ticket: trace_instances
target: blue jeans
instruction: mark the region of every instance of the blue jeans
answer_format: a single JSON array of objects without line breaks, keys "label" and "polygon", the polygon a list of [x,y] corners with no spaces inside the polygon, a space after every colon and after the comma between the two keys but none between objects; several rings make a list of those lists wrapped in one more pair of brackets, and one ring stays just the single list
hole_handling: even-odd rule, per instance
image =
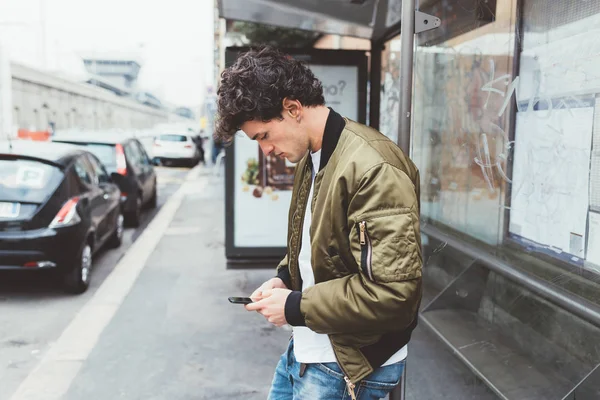
[{"label": "blue jeans", "polygon": [[[301,364],[295,360],[293,349],[293,340],[291,340],[287,350],[282,356],[276,368],[268,400],[351,400],[344,378],[344,374],[337,363],[320,363],[308,364],[302,377],[300,377]],[[357,383],[354,389],[357,400],[369,400],[382,399],[399,383],[405,364],[405,360],[400,362],[376,369],[373,373]]]}]

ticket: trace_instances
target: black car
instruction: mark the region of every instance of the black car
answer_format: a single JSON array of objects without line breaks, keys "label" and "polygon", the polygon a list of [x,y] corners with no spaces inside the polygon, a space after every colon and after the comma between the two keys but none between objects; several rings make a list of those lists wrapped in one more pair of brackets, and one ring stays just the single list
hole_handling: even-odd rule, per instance
[{"label": "black car", "polygon": [[89,286],[93,255],[105,244],[115,248],[121,245],[123,230],[123,217],[120,207],[120,191],[98,159],[92,154],[74,146],[45,142],[22,141],[0,142],[0,270],[39,270],[52,269],[58,274],[68,291],[75,293],[84,292]]},{"label": "black car", "polygon": [[128,137],[121,133],[105,132],[82,132],[77,134],[59,135],[51,139],[55,142],[67,143],[82,146],[99,158],[111,174],[116,172],[119,176],[114,179],[121,190],[122,207],[127,225],[135,227],[139,226],[141,213],[144,207],[153,208],[157,207],[157,180],[153,165],[142,144],[135,137]]}]

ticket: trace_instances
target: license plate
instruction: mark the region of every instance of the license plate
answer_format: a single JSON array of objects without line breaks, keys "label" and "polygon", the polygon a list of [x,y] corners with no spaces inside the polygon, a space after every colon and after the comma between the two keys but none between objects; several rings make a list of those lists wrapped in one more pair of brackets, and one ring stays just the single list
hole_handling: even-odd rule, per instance
[{"label": "license plate", "polygon": [[20,207],[20,203],[2,202],[0,202],[0,218],[15,218],[19,216]]}]

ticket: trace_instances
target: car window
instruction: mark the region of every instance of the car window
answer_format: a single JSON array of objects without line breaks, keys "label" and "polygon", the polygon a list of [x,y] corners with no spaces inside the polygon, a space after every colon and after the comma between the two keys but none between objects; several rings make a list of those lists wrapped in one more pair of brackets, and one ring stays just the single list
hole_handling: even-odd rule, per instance
[{"label": "car window", "polygon": [[63,138],[53,138],[53,142],[70,144],[81,147],[90,152],[100,159],[101,162],[106,166],[111,166],[111,167],[116,165],[116,150],[114,144],[102,143],[96,143],[90,142],[90,143],[78,141],[74,141]]},{"label": "car window", "polygon": [[83,157],[79,157],[74,164],[74,168],[77,175],[82,182],[91,185],[95,182],[95,176],[91,167],[86,161]]},{"label": "car window", "polygon": [[109,176],[104,167],[101,163],[94,155],[88,154],[87,156],[88,160],[91,165],[95,175],[97,178],[97,182],[100,183],[108,183],[110,180]]},{"label": "car window", "polygon": [[21,159],[0,159],[0,203],[7,202],[41,203],[55,191],[61,182],[64,176],[63,172],[57,167],[36,161]]},{"label": "car window", "polygon": [[137,141],[132,141],[133,144],[138,150],[142,164],[149,165],[151,164],[150,160],[142,144]]},{"label": "car window", "polygon": [[158,140],[164,141],[179,142],[186,142],[188,138],[184,135],[168,134],[163,134],[158,137]]},{"label": "car window", "polygon": [[102,164],[108,167],[114,167],[116,164],[116,150],[114,145],[100,144],[95,144],[91,143],[84,146],[86,150],[92,153],[100,160]]},{"label": "car window", "polygon": [[140,153],[138,147],[132,142],[130,142],[125,145],[125,152],[129,161],[135,166],[139,166],[143,165],[142,159],[142,155]]}]

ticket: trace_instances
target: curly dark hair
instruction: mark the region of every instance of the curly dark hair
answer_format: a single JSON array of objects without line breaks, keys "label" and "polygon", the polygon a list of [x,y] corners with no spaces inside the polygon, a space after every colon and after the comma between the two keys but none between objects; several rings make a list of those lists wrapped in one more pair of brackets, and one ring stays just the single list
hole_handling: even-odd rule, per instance
[{"label": "curly dark hair", "polygon": [[301,62],[271,47],[265,47],[253,49],[240,55],[234,64],[223,71],[221,75],[221,81],[218,91],[218,114],[214,136],[215,140],[225,143],[231,143],[235,134],[246,121],[256,120],[267,122],[277,118],[282,120],[283,102],[284,98],[297,100],[304,106],[311,107],[325,104],[322,85],[309,68]]}]

